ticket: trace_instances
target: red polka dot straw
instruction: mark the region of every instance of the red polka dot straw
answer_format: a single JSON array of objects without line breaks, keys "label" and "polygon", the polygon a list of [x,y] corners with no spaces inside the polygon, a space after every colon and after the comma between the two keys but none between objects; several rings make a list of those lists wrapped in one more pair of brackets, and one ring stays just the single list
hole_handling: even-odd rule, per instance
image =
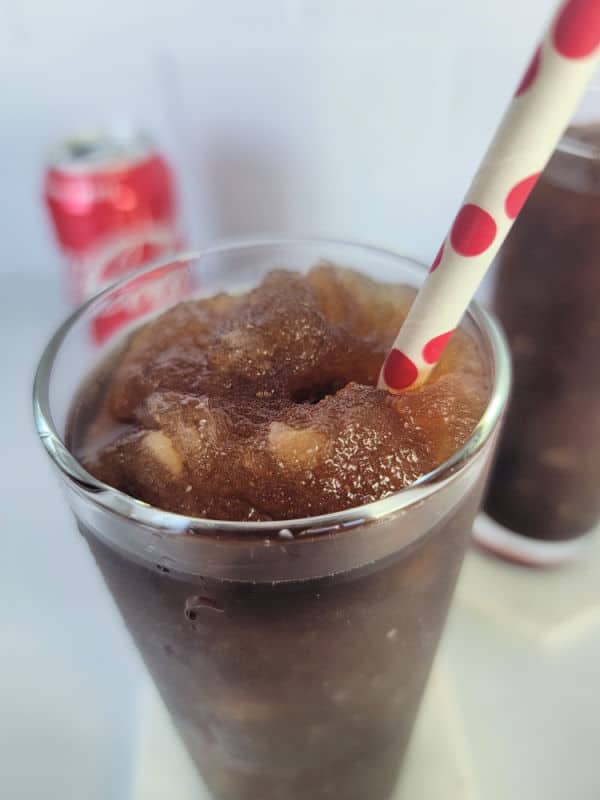
[{"label": "red polka dot straw", "polygon": [[381,370],[379,387],[395,393],[422,384],[440,357],[489,266],[521,210],[573,113],[598,63],[600,56],[600,0],[566,0],[561,3],[542,42],[533,55],[492,142],[440,249]]}]

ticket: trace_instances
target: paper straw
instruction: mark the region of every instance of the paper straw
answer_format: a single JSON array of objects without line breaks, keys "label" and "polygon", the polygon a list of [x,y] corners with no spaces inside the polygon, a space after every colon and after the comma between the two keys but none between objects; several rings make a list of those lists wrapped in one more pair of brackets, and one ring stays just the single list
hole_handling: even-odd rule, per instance
[{"label": "paper straw", "polygon": [[567,125],[597,65],[600,52],[600,0],[569,0],[561,3],[540,45],[536,50],[446,237],[381,370],[378,387],[394,392],[416,387],[425,381],[444,349]]}]

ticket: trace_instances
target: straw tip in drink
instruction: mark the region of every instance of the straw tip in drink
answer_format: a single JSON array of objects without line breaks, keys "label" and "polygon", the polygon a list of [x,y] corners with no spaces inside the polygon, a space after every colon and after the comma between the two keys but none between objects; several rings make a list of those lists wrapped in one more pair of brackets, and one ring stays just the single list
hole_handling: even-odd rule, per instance
[{"label": "straw tip in drink", "polygon": [[393,393],[400,392],[414,385],[419,377],[419,371],[415,363],[408,356],[398,349],[394,347],[390,351],[386,359],[381,372],[379,382],[379,388],[387,389]]}]

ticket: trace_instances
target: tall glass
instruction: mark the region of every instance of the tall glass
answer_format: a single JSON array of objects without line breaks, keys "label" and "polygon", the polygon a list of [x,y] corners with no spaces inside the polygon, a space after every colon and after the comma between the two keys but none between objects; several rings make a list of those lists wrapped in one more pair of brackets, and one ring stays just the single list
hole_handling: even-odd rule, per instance
[{"label": "tall glass", "polygon": [[479,520],[475,530],[481,542],[506,556],[533,563],[555,563],[577,555],[583,542],[580,537],[600,522],[600,249],[600,82],[590,92],[572,127],[564,135],[515,224],[499,256],[493,305],[507,333],[514,364],[514,389],[485,505],[489,518]]},{"label": "tall glass", "polygon": [[[508,391],[509,369],[506,348],[496,326],[485,312],[473,305],[463,324],[479,344],[493,387],[485,413],[466,445],[446,462],[412,486],[370,505],[318,517],[277,522],[241,523],[189,518],[148,506],[94,479],[73,457],[64,441],[69,409],[77,389],[92,365],[101,357],[88,333],[91,319],[118,295],[133,289],[136,279],[128,278],[86,304],[61,327],[45,350],[36,378],[34,406],[38,431],[61,475],[72,510],[132,636],[206,784],[218,800],[323,800],[337,796],[346,800],[385,800],[392,792],[448,608],[480,498]],[[304,271],[322,259],[358,269],[374,277],[417,285],[426,274],[417,264],[392,253],[357,245],[320,241],[273,241],[227,245],[176,259],[173,268],[190,271],[203,295],[244,289],[256,284],[269,269],[282,266]]]}]

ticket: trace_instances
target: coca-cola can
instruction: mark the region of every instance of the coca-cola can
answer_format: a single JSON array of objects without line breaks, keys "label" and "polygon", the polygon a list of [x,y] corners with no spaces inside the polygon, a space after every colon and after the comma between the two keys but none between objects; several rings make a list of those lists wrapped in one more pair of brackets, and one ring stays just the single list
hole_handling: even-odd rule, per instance
[{"label": "coca-cola can", "polygon": [[[66,261],[66,279],[69,296],[74,304],[78,304],[127,273],[151,261],[182,249],[183,239],[178,222],[176,196],[173,172],[148,135],[128,128],[71,137],[59,143],[50,153],[44,188],[45,200],[52,218],[57,239]],[[95,318],[92,335],[99,344],[107,340],[115,331],[141,314],[169,305],[188,294],[191,288],[189,273],[180,269],[166,269],[149,278],[140,279],[134,290],[122,294]]]}]

